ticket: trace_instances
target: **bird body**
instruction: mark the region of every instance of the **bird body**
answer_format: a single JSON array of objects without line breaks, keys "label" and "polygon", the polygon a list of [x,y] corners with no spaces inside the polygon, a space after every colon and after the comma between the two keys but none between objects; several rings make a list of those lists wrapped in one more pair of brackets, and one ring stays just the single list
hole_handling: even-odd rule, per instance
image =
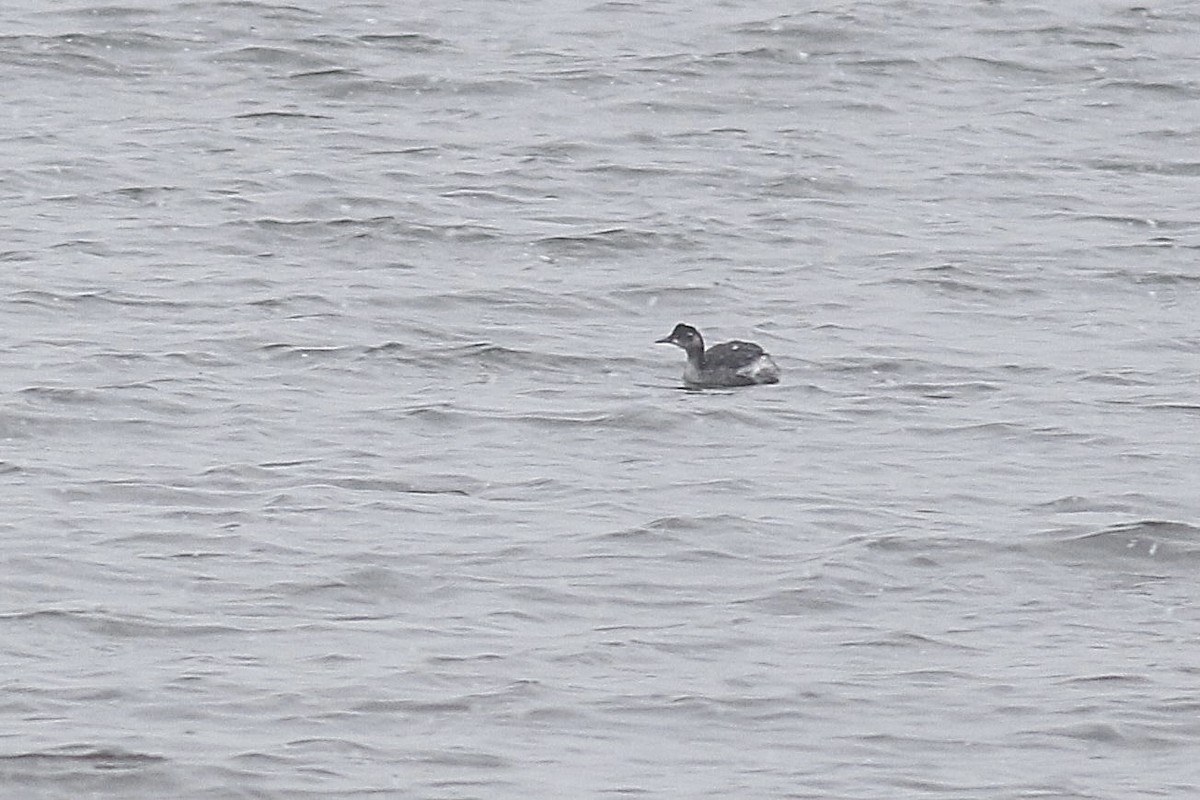
[{"label": "bird body", "polygon": [[656,342],[673,344],[685,350],[688,359],[683,376],[684,384],[691,388],[729,387],[778,383],[780,371],[772,358],[758,344],[736,340],[716,345],[706,350],[701,334],[693,327],[680,322],[670,335]]}]

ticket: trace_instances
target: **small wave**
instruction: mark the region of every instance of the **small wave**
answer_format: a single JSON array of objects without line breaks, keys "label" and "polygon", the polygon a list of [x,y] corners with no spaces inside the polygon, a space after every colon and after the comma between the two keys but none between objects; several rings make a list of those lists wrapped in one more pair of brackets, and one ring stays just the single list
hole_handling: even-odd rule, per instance
[{"label": "small wave", "polygon": [[924,654],[931,649],[937,648],[948,650],[969,652],[977,649],[959,643],[916,634],[899,631],[881,632],[882,633],[868,638],[847,640],[839,643],[839,647],[852,648],[890,648],[916,650]]},{"label": "small wave", "polygon": [[1115,725],[1097,723],[1091,724],[1082,724],[1058,727],[1030,733],[1039,736],[1062,737],[1094,744],[1099,743],[1110,745],[1118,745],[1126,742],[1126,738]]},{"label": "small wave", "polygon": [[213,55],[212,60],[219,63],[237,63],[261,65],[288,66],[297,70],[306,69],[315,69],[333,65],[325,60],[297,50],[286,48],[252,45]]},{"label": "small wave", "polygon": [[69,33],[50,36],[14,35],[0,37],[1,59],[6,62],[26,66],[52,67],[59,73],[74,73],[95,76],[126,76],[147,74],[145,70],[133,67],[127,62],[117,63],[107,57],[115,51],[131,51],[168,50],[178,46],[172,39],[143,33],[123,32],[110,34]]},{"label": "small wave", "polygon": [[926,398],[939,400],[986,396],[1002,391],[1003,387],[999,383],[983,381],[962,381],[958,382],[927,383],[923,382],[900,383],[893,386],[896,390],[914,393]]},{"label": "small wave", "polygon": [[[59,770],[65,765],[71,764],[109,772],[114,771],[138,769],[147,765],[164,762],[168,760],[159,755],[125,750],[118,748],[79,744],[46,750],[0,755],[0,764],[32,766],[37,765]],[[6,771],[0,766],[0,773]]]},{"label": "small wave", "polygon": [[832,15],[821,12],[814,12],[804,15],[789,13],[765,20],[758,20],[741,24],[733,30],[737,34],[775,39],[794,40],[804,44],[806,49],[818,49],[827,52],[842,44],[859,38],[856,27],[844,25],[832,20]]},{"label": "small wave", "polygon": [[751,608],[759,612],[775,616],[803,616],[852,608],[856,605],[850,595],[842,595],[830,589],[812,588],[789,588],[763,594],[758,596],[735,601],[736,605]]},{"label": "small wave", "polygon": [[299,345],[284,343],[270,343],[257,348],[262,352],[268,355],[274,360],[340,360],[363,353],[365,348],[355,346],[331,346]]},{"label": "small wave", "polygon": [[[363,79],[362,73],[355,69],[340,67],[328,67],[291,73],[288,77],[294,80],[305,79],[317,79],[332,78],[341,79],[346,78],[356,82]],[[330,117],[322,115],[299,115],[317,119],[325,119]]]},{"label": "small wave", "polygon": [[[1183,162],[1179,161],[1174,162],[1100,159],[1096,159],[1089,162],[1089,166],[1094,170],[1121,173],[1192,177],[1200,175],[1200,162],[1190,161]],[[1135,220],[1140,223],[1154,226],[1151,220]]]},{"label": "small wave", "polygon": [[730,51],[718,52],[702,57],[701,62],[708,67],[726,64],[732,65],[744,62],[763,62],[772,64],[791,65],[803,64],[812,57],[805,49],[789,47],[760,46]]},{"label": "small wave", "polygon": [[1120,684],[1135,686],[1147,685],[1153,682],[1145,675],[1131,674],[1109,674],[1102,674],[1072,677],[1059,682],[1066,685],[1075,685],[1090,686],[1101,685],[1110,686]]},{"label": "small wave", "polygon": [[250,226],[278,233],[287,232],[306,233],[311,231],[319,232],[323,229],[334,229],[347,227],[368,228],[383,227],[397,223],[396,218],[390,215],[379,215],[373,217],[353,218],[355,217],[309,218],[286,219],[270,217],[227,223],[236,227],[245,227]]},{"label": "small wave", "polygon": [[1128,370],[1107,370],[1099,372],[1088,372],[1080,374],[1077,378],[1080,382],[1129,387],[1138,387],[1155,386],[1158,382],[1142,377],[1137,377],[1138,373],[1128,368]]},{"label": "small wave", "polygon": [[461,198],[476,201],[481,201],[489,204],[506,206],[526,204],[531,201],[517,197],[512,194],[499,191],[480,188],[471,188],[456,188],[440,192],[439,196],[447,198]]},{"label": "small wave", "polygon": [[166,300],[162,298],[107,291],[88,291],[73,293],[55,293],[39,290],[22,290],[11,294],[12,301],[53,308],[69,305],[75,306],[108,305],[146,307],[176,310],[198,307],[218,307],[218,303],[185,302]]},{"label": "small wave", "polygon": [[1186,523],[1161,520],[1142,520],[1111,525],[1102,529],[1084,533],[1056,534],[1055,547],[1072,556],[1100,560],[1111,563],[1146,562],[1193,565],[1200,563],[1200,527]]},{"label": "small wave", "polygon": [[357,36],[357,40],[366,44],[410,52],[426,52],[446,48],[449,44],[446,40],[420,33],[410,32],[403,33],[377,34],[365,34]]},{"label": "small wave", "polygon": [[[675,235],[670,235],[655,231],[619,227],[579,233],[548,236],[535,240],[535,244],[561,255],[578,255],[665,249],[679,250],[692,249],[695,245],[694,241]],[[642,168],[606,166],[597,169],[603,171],[617,171],[629,173],[641,179]]]},{"label": "small wave", "polygon": [[398,89],[412,93],[427,96],[444,95],[455,98],[474,95],[493,96],[516,94],[528,90],[529,81],[524,78],[486,78],[467,80],[450,77],[445,75],[413,74],[398,77],[386,84],[389,94],[394,97]]},{"label": "small wave", "polygon": [[976,55],[960,55],[956,54],[936,59],[935,63],[940,66],[963,67],[988,75],[1013,76],[1026,76],[1031,75],[1051,77],[1055,74],[1052,69],[1035,65],[1031,63],[1009,59],[995,58]]},{"label": "small wave", "polygon": [[885,279],[882,283],[894,286],[910,286],[932,289],[948,295],[973,295],[998,298],[1029,297],[1040,295],[1040,291],[1024,286],[1013,284],[1010,277],[995,277],[954,264],[942,264],[916,270],[913,274]]},{"label": "small wave", "polygon": [[[234,115],[234,119],[255,120],[276,120],[299,119],[330,119],[329,115],[314,114],[310,113],[279,110],[265,110],[267,111],[250,112]],[[319,73],[312,72],[308,73],[298,73],[296,77],[300,75],[313,75]]]},{"label": "small wave", "polygon": [[1060,513],[1129,513],[1136,507],[1128,500],[1098,499],[1075,495],[1061,497],[1045,502],[1034,504],[1031,508]]},{"label": "small wave", "polygon": [[152,206],[164,202],[165,196],[181,192],[180,187],[167,185],[134,185],[111,190],[105,194],[147,204]]},{"label": "small wave", "polygon": [[20,394],[29,399],[41,402],[71,405],[89,405],[99,403],[101,399],[100,394],[94,391],[59,387],[35,386],[20,390]]},{"label": "small wave", "polygon": [[[326,297],[317,294],[297,293],[263,298],[246,302],[248,306],[256,307],[284,312],[291,312],[288,318],[293,319],[326,315],[338,309],[337,305]],[[323,313],[318,313],[314,310],[319,308]]]},{"label": "small wave", "polygon": [[985,550],[991,550],[995,547],[987,541],[970,537],[932,536],[918,536],[889,533],[855,537],[850,538],[850,542],[861,542],[870,550],[878,550],[902,553],[914,553],[926,556],[936,553],[956,553],[972,557]]},{"label": "small wave", "polygon": [[57,624],[72,628],[82,628],[105,637],[120,638],[144,638],[155,639],[221,635],[246,632],[233,626],[210,623],[191,624],[155,622],[145,618],[136,618],[126,615],[118,615],[95,609],[75,609],[65,610],[52,609],[0,615],[0,620],[11,623],[35,624],[39,626]]},{"label": "small wave", "polygon": [[1133,278],[1134,283],[1155,286],[1186,286],[1190,288],[1195,285],[1200,283],[1200,275],[1191,273],[1179,272],[1164,272],[1151,270],[1137,273],[1124,273]]},{"label": "small wave", "polygon": [[1170,83],[1121,79],[1111,79],[1099,82],[1097,86],[1098,90],[1148,92],[1163,95],[1169,98],[1180,99],[1194,99],[1197,93],[1195,87],[1186,83]]},{"label": "small wave", "polygon": [[685,539],[699,532],[718,530],[726,530],[733,526],[742,526],[746,523],[739,517],[728,515],[708,515],[706,516],[669,516],[657,518],[647,523],[624,529],[600,534],[598,538],[608,539],[613,538],[620,539],[648,537],[673,537],[675,533],[686,534]]},{"label": "small wave", "polygon": [[445,483],[440,483],[435,479],[424,479],[420,482],[372,478],[339,478],[325,480],[327,484],[355,491],[361,491],[406,494],[468,496],[483,485],[477,481],[466,482],[462,479],[455,478]]}]

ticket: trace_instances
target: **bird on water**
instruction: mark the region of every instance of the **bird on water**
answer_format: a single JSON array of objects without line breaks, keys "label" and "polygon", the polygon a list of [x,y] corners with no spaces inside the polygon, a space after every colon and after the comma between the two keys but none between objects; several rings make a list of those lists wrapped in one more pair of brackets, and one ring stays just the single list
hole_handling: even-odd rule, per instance
[{"label": "bird on water", "polygon": [[669,335],[655,342],[673,344],[683,349],[687,356],[687,362],[683,375],[684,384],[690,388],[732,387],[759,384],[773,384],[779,381],[780,370],[770,356],[757,344],[736,340],[716,345],[706,349],[700,331],[680,322]]}]

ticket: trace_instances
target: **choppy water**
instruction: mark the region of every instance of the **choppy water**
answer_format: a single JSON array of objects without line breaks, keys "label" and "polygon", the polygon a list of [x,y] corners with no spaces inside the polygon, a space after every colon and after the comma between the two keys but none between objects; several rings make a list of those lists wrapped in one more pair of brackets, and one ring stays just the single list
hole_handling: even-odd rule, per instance
[{"label": "choppy water", "polygon": [[[0,796],[18,798],[422,797],[1175,798],[1197,793],[1200,513],[1200,12],[1193,4],[872,2],[803,10],[784,2],[349,4],[214,2],[56,5],[9,2],[0,47],[6,97],[0,120],[0,285],[6,333],[0,345],[0,669]],[[650,343],[680,321],[766,345],[786,372],[779,387],[679,392],[682,353]]]}]

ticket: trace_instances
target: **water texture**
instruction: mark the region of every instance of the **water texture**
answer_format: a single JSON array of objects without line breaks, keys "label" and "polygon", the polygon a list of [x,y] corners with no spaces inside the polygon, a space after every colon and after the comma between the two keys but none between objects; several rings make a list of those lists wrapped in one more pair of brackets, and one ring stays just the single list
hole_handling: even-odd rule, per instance
[{"label": "water texture", "polygon": [[[1193,4],[872,2],[804,7],[782,2],[214,2],[11,3],[0,36],[6,102],[0,118],[0,498],[0,798],[517,798],[546,797],[1078,799],[1183,798],[1200,792],[1200,611],[1200,49],[1200,11]],[[682,320],[710,338],[759,341],[785,371],[779,386],[684,392],[680,350],[651,344]]]}]

